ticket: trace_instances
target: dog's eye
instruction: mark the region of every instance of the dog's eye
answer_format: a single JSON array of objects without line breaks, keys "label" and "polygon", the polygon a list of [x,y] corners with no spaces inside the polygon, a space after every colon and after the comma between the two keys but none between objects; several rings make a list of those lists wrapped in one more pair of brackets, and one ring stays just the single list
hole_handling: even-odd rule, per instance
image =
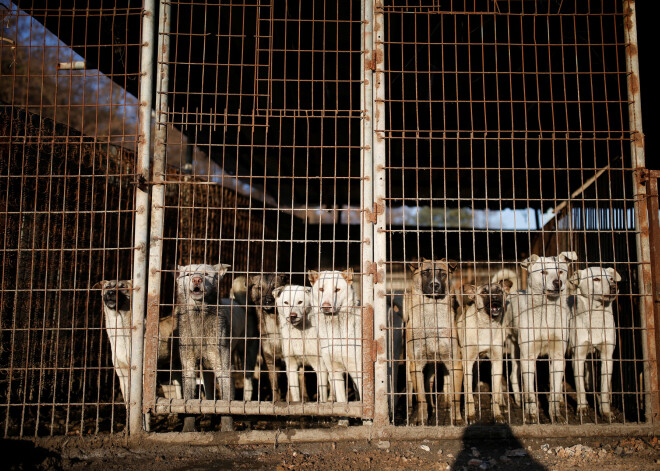
[{"label": "dog's eye", "polygon": [[319,288],[318,290],[319,292],[323,292],[324,290],[324,288]]},{"label": "dog's eye", "polygon": [[288,301],[284,301],[284,304],[287,305],[290,303]]},{"label": "dog's eye", "polygon": [[303,303],[300,299],[297,303],[297,305],[301,305]]},{"label": "dog's eye", "polygon": [[541,273],[543,275],[547,275],[548,273],[548,271],[546,270],[542,270]]},{"label": "dog's eye", "polygon": [[601,280],[602,279],[597,277],[592,280],[595,282],[600,282]]},{"label": "dog's eye", "polygon": [[446,279],[447,276],[446,273],[441,273],[440,276],[442,279]]},{"label": "dog's eye", "polygon": [[341,289],[337,287],[336,289],[335,287],[335,292],[339,292],[340,290]]}]

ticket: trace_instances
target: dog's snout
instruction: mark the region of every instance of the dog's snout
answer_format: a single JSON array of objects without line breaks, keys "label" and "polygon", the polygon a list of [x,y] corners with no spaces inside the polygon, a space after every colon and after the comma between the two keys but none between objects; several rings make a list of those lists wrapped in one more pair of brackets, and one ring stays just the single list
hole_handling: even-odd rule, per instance
[{"label": "dog's snout", "polygon": [[441,283],[439,281],[435,280],[432,283],[432,287],[434,291],[436,291],[440,290],[441,286]]},{"label": "dog's snout", "polygon": [[201,285],[203,281],[202,277],[200,276],[193,276],[192,279],[192,285],[196,287]]},{"label": "dog's snout", "polygon": [[558,290],[562,288],[562,281],[558,279],[554,280],[553,281],[553,287]]}]

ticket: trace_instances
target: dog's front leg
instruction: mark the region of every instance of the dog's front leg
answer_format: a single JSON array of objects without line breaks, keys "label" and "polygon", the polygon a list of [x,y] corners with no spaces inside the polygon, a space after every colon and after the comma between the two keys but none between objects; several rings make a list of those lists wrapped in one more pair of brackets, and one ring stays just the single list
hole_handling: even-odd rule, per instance
[{"label": "dog's front leg", "polygon": [[600,351],[601,365],[601,385],[600,406],[601,414],[605,420],[610,422],[614,419],[614,415],[611,410],[611,386],[613,366],[613,357],[614,343],[603,346]]},{"label": "dog's front leg", "polygon": [[452,425],[460,425],[462,422],[462,418],[460,410],[461,400],[461,386],[463,379],[463,365],[457,344],[454,349],[454,358],[451,364],[451,370],[450,374],[452,375],[451,393],[452,401]]},{"label": "dog's front leg", "polygon": [[469,423],[475,422],[476,418],[475,401],[473,391],[473,369],[475,361],[474,354],[470,349],[466,349],[464,352],[463,368],[464,380],[463,379],[465,398],[465,410],[467,419]]},{"label": "dog's front leg", "polygon": [[520,351],[521,353],[520,357],[524,395],[524,402],[523,407],[528,422],[534,423],[538,422],[538,411],[537,400],[535,392],[535,376],[536,360],[537,356],[529,341],[521,345]]},{"label": "dog's front leg", "polygon": [[413,414],[412,421],[414,425],[425,425],[428,418],[428,411],[427,400],[425,392],[425,387],[423,370],[426,362],[415,361],[411,363],[411,377],[413,385],[413,390],[417,397],[417,407]]},{"label": "dog's front leg", "polygon": [[507,339],[506,342],[508,346],[508,350],[510,355],[511,370],[509,375],[510,387],[514,399],[514,403],[518,406],[522,406],[522,398],[519,379],[520,371],[520,353],[517,345],[511,339]]},{"label": "dog's front leg", "polygon": [[266,340],[262,345],[264,361],[267,367],[269,380],[271,384],[272,396],[273,402],[277,402],[281,401],[281,397],[278,384],[278,377],[276,369],[276,361],[274,351],[274,349],[269,340]]},{"label": "dog's front leg", "polygon": [[566,348],[566,343],[559,341],[554,341],[554,345],[550,344],[550,366],[551,388],[549,402],[549,413],[553,422],[561,423],[565,423],[565,418],[561,412],[561,406],[563,390],[563,382],[565,367],[564,355]]},{"label": "dog's front leg", "polygon": [[491,368],[492,376],[491,380],[492,386],[492,407],[494,420],[499,423],[505,423],[505,419],[501,411],[501,406],[504,406],[504,398],[502,392],[503,364],[503,351],[499,348],[493,348],[491,351]]},{"label": "dog's front leg", "polygon": [[288,382],[289,394],[289,398],[291,402],[300,402],[301,399],[299,371],[299,363],[290,357],[285,357],[284,360]]},{"label": "dog's front leg", "polygon": [[582,415],[588,413],[588,405],[585,387],[585,364],[588,351],[588,346],[584,345],[578,345],[574,350],[573,354],[574,356],[573,362],[577,399],[577,407],[576,411],[578,415]]},{"label": "dog's front leg", "polygon": [[[182,378],[183,384],[183,397],[186,401],[194,399],[196,387],[195,362],[192,349],[181,347]],[[182,432],[195,432],[195,420],[194,416],[188,415],[184,415],[184,423]]]},{"label": "dog's front leg", "polygon": [[318,363],[315,368],[317,372],[317,397],[320,402],[328,402],[328,372],[322,359],[319,359]]}]

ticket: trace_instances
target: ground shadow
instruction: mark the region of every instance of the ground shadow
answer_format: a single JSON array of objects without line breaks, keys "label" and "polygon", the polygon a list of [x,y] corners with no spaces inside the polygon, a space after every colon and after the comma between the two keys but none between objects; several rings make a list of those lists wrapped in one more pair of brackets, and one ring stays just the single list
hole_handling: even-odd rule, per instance
[{"label": "ground shadow", "polygon": [[0,456],[2,456],[2,469],[11,471],[26,470],[59,470],[63,469],[60,455],[53,451],[37,446],[32,442],[28,440],[10,439],[0,439]]},{"label": "ground shadow", "polygon": [[462,438],[462,448],[456,459],[453,470],[472,469],[504,469],[546,470],[546,468],[535,460],[524,447],[522,443],[515,437],[511,428],[507,425],[471,425],[466,428]]}]

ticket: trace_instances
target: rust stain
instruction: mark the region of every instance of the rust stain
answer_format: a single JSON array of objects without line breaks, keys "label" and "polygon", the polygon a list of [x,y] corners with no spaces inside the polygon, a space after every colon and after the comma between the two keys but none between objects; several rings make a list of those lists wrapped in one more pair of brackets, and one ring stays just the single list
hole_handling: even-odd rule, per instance
[{"label": "rust stain", "polygon": [[639,85],[639,79],[637,75],[632,73],[629,79],[630,89],[633,95],[639,93],[640,88]]}]

